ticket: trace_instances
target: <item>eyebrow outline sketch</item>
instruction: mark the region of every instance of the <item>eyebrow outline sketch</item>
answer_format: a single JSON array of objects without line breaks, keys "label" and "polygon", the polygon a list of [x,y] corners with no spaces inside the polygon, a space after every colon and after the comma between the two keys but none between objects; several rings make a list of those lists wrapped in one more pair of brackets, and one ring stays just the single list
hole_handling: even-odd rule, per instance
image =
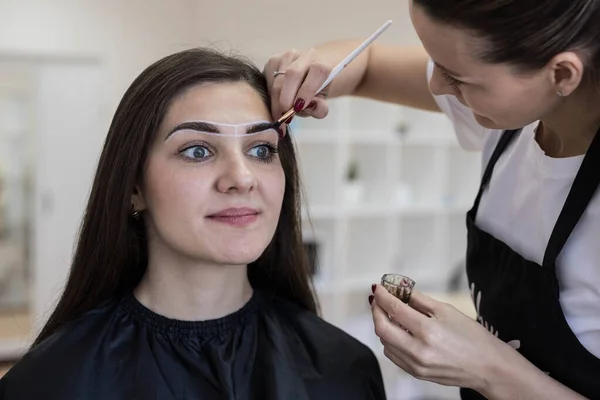
[{"label": "eyebrow outline sketch", "polygon": [[[217,125],[202,121],[192,121],[190,122],[184,122],[177,125],[168,133],[165,139],[166,140],[176,132],[183,130],[191,130],[200,132],[215,133],[221,133]],[[264,131],[270,129],[274,129],[274,123],[268,122],[258,122],[258,123],[251,125],[245,134],[249,134]]]}]

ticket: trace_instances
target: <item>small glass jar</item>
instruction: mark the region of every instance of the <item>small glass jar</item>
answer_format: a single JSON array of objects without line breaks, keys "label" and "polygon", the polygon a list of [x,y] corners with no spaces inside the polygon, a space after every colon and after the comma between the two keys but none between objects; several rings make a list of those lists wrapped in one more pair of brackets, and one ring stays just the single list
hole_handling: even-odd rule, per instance
[{"label": "small glass jar", "polygon": [[415,285],[415,281],[405,276],[400,274],[391,273],[389,274],[383,274],[381,281],[381,285],[386,288],[387,291],[405,303],[409,303],[411,294],[413,289]]}]

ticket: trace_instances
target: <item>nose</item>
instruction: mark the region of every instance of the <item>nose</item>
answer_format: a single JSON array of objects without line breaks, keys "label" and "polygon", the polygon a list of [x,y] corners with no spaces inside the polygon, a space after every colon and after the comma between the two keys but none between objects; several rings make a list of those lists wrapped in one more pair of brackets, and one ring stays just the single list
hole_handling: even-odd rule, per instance
[{"label": "nose", "polygon": [[257,181],[255,175],[244,156],[245,155],[232,155],[222,162],[221,170],[216,184],[217,186],[217,190],[222,193],[241,192],[248,192],[257,187]]},{"label": "nose", "polygon": [[454,86],[449,84],[447,80],[442,75],[442,74],[436,65],[434,68],[433,73],[429,82],[429,88],[431,93],[435,95],[452,95],[457,96],[461,92]]}]

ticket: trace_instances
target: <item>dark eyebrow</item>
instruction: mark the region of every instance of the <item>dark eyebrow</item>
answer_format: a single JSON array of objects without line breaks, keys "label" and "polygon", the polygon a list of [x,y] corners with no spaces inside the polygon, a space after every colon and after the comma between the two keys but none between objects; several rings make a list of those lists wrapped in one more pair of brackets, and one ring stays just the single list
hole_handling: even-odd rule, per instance
[{"label": "dark eyebrow", "polygon": [[166,136],[165,140],[169,138],[172,134],[180,130],[191,130],[203,132],[214,133],[219,133],[218,127],[212,124],[207,123],[203,122],[185,122],[175,126]]},{"label": "dark eyebrow", "polygon": [[[209,123],[203,122],[184,122],[174,127],[167,135],[165,139],[166,140],[174,133],[180,130],[192,130],[201,132],[216,133],[220,132],[217,126]],[[264,131],[270,129],[274,129],[275,123],[263,122],[265,123],[259,123],[251,126],[246,133],[249,134]]]},{"label": "dark eyebrow", "polygon": [[270,123],[264,122],[265,123],[261,123],[253,125],[248,129],[247,134],[249,134],[263,131],[271,129],[274,129],[274,123]]}]

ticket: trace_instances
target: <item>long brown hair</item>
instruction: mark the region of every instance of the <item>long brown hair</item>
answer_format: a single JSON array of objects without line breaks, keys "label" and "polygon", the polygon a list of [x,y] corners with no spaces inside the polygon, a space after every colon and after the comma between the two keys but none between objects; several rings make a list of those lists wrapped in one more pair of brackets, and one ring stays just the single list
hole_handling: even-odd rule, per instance
[{"label": "long brown hair", "polygon": [[[147,267],[146,233],[143,221],[131,218],[131,201],[134,187],[142,175],[150,145],[170,105],[174,99],[192,86],[209,82],[246,82],[259,93],[266,106],[270,107],[266,80],[255,66],[241,57],[228,56],[210,49],[190,49],[166,57],[154,63],[141,73],[124,94],[112,121],[99,162],[80,232],[67,283],[57,306],[34,342],[35,346],[65,325],[106,301],[131,292],[140,281]],[[286,180],[281,214],[273,239],[259,259],[248,266],[248,276],[253,287],[288,300],[315,313],[317,306],[311,282],[307,258],[302,242],[300,208],[300,189],[296,156],[289,133],[279,144],[279,153]]]}]

